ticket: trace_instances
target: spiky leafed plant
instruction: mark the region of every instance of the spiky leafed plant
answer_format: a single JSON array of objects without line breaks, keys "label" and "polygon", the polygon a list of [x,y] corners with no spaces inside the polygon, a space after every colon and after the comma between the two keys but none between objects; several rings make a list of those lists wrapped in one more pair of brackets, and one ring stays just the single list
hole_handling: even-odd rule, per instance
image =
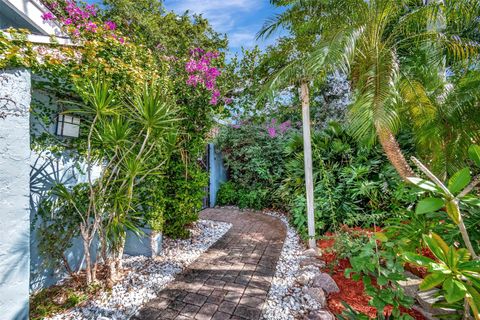
[{"label": "spiky leafed plant", "polygon": [[401,109],[404,119],[408,119],[413,132],[419,154],[423,158],[428,160],[432,171],[444,180],[465,165],[468,148],[472,142],[480,141],[480,93],[478,89],[480,85],[480,72],[476,70],[467,70],[459,74],[452,74],[449,78],[439,77],[435,69],[430,67],[429,63],[425,61],[407,71],[400,84],[403,108]]},{"label": "spiky leafed plant", "polygon": [[95,282],[96,264],[91,257],[91,243],[96,236],[100,238],[103,262],[109,266],[109,285],[116,278],[117,272],[121,267],[121,259],[127,229],[138,231],[137,215],[134,206],[134,189],[148,176],[157,174],[166,160],[164,149],[170,148],[176,132],[176,120],[175,105],[172,101],[167,87],[157,80],[144,85],[131,94],[131,99],[121,99],[118,93],[114,91],[108,81],[99,76],[96,80],[82,79],[75,82],[75,88],[83,100],[76,105],[78,109],[72,109],[67,112],[83,115],[83,123],[88,129],[85,157],[87,184],[90,191],[88,197],[88,205],[82,207],[72,195],[72,191],[64,186],[57,186],[54,190],[54,195],[64,200],[58,203],[71,206],[80,219],[80,233],[83,239],[86,268],[86,284]]}]

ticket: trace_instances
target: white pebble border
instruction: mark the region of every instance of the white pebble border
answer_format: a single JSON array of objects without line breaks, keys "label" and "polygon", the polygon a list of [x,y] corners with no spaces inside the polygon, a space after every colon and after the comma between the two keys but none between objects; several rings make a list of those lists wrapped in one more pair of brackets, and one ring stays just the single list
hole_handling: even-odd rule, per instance
[{"label": "white pebble border", "polygon": [[68,312],[54,316],[50,320],[119,320],[128,319],[136,313],[143,304],[156,297],[158,292],[174,279],[175,275],[179,273],[195,260],[228,231],[232,225],[228,223],[206,220],[199,220],[191,230],[192,238],[185,240],[178,240],[164,239],[162,255],[154,258],[149,258],[142,256],[129,256],[124,258],[124,267],[130,271],[122,281],[114,286],[111,292],[103,292],[98,298]]},{"label": "white pebble border", "polygon": [[312,310],[317,310],[321,308],[311,297],[302,291],[302,287],[295,282],[300,270],[300,261],[304,258],[303,253],[305,249],[296,230],[290,226],[288,220],[284,215],[274,212],[267,212],[266,210],[265,214],[275,217],[281,220],[287,228],[287,235],[285,241],[267,299],[264,306],[262,317],[266,320],[290,320],[302,318]]}]

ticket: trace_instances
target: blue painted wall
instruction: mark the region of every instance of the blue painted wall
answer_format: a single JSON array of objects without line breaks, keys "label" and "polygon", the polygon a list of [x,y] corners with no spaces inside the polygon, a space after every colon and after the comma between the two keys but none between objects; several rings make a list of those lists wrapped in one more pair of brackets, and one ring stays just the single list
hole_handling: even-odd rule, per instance
[{"label": "blue painted wall", "polygon": [[221,184],[227,180],[226,172],[223,161],[221,151],[216,148],[214,144],[210,144],[209,152],[210,152],[209,156],[210,164],[210,207],[214,207],[216,205],[217,193],[219,189]]},{"label": "blue painted wall", "polygon": [[29,117],[31,81],[30,71],[22,69],[14,69],[10,70],[0,70],[0,318],[7,320],[13,319],[18,320],[28,319],[29,299],[29,260],[30,218],[29,205],[30,139],[29,131],[30,127]]}]

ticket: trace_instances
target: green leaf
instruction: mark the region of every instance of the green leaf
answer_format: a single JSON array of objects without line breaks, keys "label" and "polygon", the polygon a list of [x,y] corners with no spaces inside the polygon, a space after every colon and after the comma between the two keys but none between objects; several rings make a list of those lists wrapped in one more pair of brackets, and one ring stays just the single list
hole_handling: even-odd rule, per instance
[{"label": "green leaf", "polygon": [[468,250],[464,248],[461,248],[456,251],[459,259],[459,262],[467,262],[471,259],[471,255]]},{"label": "green leaf", "polygon": [[409,252],[405,252],[402,256],[405,261],[416,265],[426,267],[430,265],[431,263],[435,263],[434,262],[432,259],[422,256],[421,255]]},{"label": "green leaf", "polygon": [[444,282],[447,277],[447,275],[440,273],[435,273],[428,275],[422,282],[419,286],[420,290],[424,291],[429,290],[439,285]]},{"label": "green leaf", "polygon": [[377,278],[377,283],[379,286],[383,286],[387,284],[388,283],[388,279],[384,276],[382,275]]},{"label": "green leaf", "polygon": [[476,206],[480,206],[480,198],[477,197],[472,195],[468,195],[462,198],[461,199],[462,202],[467,204],[469,205]]},{"label": "green leaf", "polygon": [[420,188],[429,191],[437,192],[439,191],[435,184],[433,182],[419,178],[414,177],[410,177],[406,179],[408,180],[415,185]]},{"label": "green leaf", "polygon": [[448,201],[446,204],[446,210],[449,217],[451,218],[454,223],[458,225],[460,222],[460,213],[458,205],[457,200],[453,199],[455,200]]},{"label": "green leaf", "polygon": [[449,189],[451,193],[456,194],[463,190],[470,182],[471,180],[470,169],[468,168],[464,168],[453,175],[449,180],[448,185],[448,189]]},{"label": "green leaf", "polygon": [[375,238],[380,241],[383,242],[384,242],[388,241],[388,237],[384,234],[386,233],[379,232],[376,232],[375,234]]},{"label": "green leaf", "polygon": [[475,314],[475,319],[480,319],[479,315],[480,313],[480,294],[476,289],[471,286],[467,286],[468,293],[467,295],[467,299],[472,309],[474,316]]},{"label": "green leaf", "polygon": [[431,197],[422,200],[417,204],[416,209],[416,214],[423,214],[427,213],[434,212],[444,207],[445,203],[443,199],[435,198]]},{"label": "green leaf", "polygon": [[464,298],[467,291],[465,285],[461,282],[452,278],[449,278],[444,282],[443,287],[444,291],[445,289],[445,299],[446,299],[448,303],[453,303],[460,300]]},{"label": "green leaf", "polygon": [[[474,261],[463,262],[459,263],[458,268],[462,271],[467,271],[476,272],[480,273],[480,260],[472,260]],[[480,275],[479,276],[480,278]]]},{"label": "green leaf", "polygon": [[470,159],[479,167],[480,167],[480,146],[476,145],[472,145],[469,149],[468,151]]},{"label": "green leaf", "polygon": [[422,237],[424,241],[435,256],[442,261],[446,261],[446,254],[448,253],[449,249],[447,244],[437,235],[433,233],[428,234],[430,235],[423,235],[423,237]]}]

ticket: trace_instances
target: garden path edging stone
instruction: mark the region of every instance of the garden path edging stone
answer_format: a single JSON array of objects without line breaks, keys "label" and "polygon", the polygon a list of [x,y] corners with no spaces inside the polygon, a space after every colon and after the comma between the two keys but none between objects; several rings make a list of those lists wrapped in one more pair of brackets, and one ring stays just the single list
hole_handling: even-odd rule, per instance
[{"label": "garden path edging stone", "polygon": [[321,259],[319,250],[306,249],[297,232],[289,223],[288,218],[284,215],[279,213],[266,211],[266,214],[274,216],[278,218],[284,223],[287,228],[287,235],[277,267],[276,273],[273,279],[272,284],[263,313],[263,319],[268,320],[292,320],[297,319],[320,320],[326,320],[335,319],[334,315],[326,309],[326,298],[328,294],[321,288],[314,286],[314,278],[322,274],[322,270],[325,264]]}]

